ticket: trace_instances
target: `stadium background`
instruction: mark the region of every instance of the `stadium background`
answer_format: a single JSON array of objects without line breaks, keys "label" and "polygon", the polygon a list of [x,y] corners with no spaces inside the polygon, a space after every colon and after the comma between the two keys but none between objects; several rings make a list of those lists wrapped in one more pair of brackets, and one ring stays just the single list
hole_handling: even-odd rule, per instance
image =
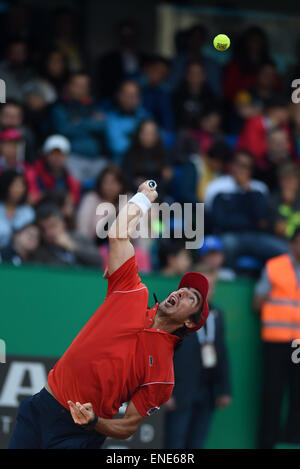
[{"label": "stadium background", "polygon": [[[217,53],[211,46],[211,40],[215,34],[224,29],[233,40],[249,26],[258,25],[267,33],[272,57],[275,61],[279,73],[286,78],[285,84],[289,87],[288,72],[297,62],[297,45],[299,41],[300,15],[298,1],[286,1],[279,5],[269,1],[245,1],[242,8],[236,2],[165,2],[145,0],[141,9],[141,2],[133,0],[126,2],[99,2],[95,0],[60,2],[47,0],[42,5],[36,1],[18,2],[0,1],[0,12],[3,16],[16,4],[25,4],[29,6],[35,24],[39,23],[39,30],[48,25],[48,13],[54,11],[56,7],[70,6],[79,19],[78,28],[81,48],[92,76],[95,72],[95,61],[102,54],[112,49],[115,44],[115,25],[129,18],[139,23],[141,49],[148,54],[161,54],[170,59],[174,56],[174,33],[200,23],[204,23],[209,32],[205,50],[208,56],[224,67],[232,60],[232,47],[225,56]],[[74,336],[105,297],[105,282],[101,276],[102,272],[86,269],[71,269],[49,266],[45,267],[24,265],[16,267],[2,264],[0,268],[1,301],[0,306],[0,338],[6,341],[7,364],[0,364],[0,448],[6,447],[17,409],[12,399],[7,401],[5,391],[12,394],[14,388],[6,389],[8,375],[14,364],[25,364],[21,384],[12,379],[13,386],[19,385],[24,388],[24,397],[33,386],[39,388],[45,372],[64,351]],[[226,340],[228,345],[233,384],[233,402],[227,409],[216,412],[206,448],[256,448],[259,413],[260,379],[260,352],[259,319],[252,309],[254,279],[243,274],[232,281],[219,280],[214,300],[224,311],[226,322]],[[135,439],[125,443],[130,447],[156,447],[162,445],[163,429],[163,414],[149,418],[149,425],[153,421],[154,435],[151,429],[145,429],[144,443],[139,435]],[[169,278],[155,271],[142,275],[150,291],[162,297],[178,282],[176,277]],[[37,370],[36,382],[30,373],[30,369]],[[35,363],[40,365],[30,368]]]}]

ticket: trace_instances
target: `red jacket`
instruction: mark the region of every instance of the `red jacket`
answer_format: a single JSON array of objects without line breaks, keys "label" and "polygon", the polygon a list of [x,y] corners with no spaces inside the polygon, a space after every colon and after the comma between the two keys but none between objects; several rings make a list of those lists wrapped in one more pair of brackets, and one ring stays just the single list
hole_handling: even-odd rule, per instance
[{"label": "red jacket", "polygon": [[[265,163],[265,157],[267,153],[267,134],[268,130],[262,114],[251,118],[247,120],[239,137],[237,143],[237,148],[238,150],[242,149],[250,151],[254,156],[256,163],[256,165],[262,169],[264,169]],[[289,141],[289,149],[290,153],[293,153],[293,147],[290,133],[288,125],[281,125],[282,129],[286,131]]]},{"label": "red jacket", "polygon": [[[41,158],[32,165],[27,167],[25,172],[26,178],[28,185],[29,190],[29,194],[34,202],[36,202],[47,192],[56,188],[57,182],[54,177],[50,172],[46,165],[46,162],[44,158]],[[66,169],[62,178],[63,185],[65,190],[69,191],[70,194],[74,203],[77,204],[80,199],[80,195],[81,187],[79,182],[74,178],[70,174]]]}]

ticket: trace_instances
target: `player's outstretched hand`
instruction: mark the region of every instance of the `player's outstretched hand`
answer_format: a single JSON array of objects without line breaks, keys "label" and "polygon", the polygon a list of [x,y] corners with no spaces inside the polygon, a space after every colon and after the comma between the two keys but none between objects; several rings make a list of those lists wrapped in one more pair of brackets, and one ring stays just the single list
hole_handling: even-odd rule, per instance
[{"label": "player's outstretched hand", "polygon": [[158,195],[157,191],[152,189],[148,186],[147,181],[144,181],[138,188],[138,192],[142,192],[150,201],[150,202],[154,202],[158,196]]},{"label": "player's outstretched hand", "polygon": [[69,406],[71,414],[75,423],[79,425],[85,425],[91,422],[92,422],[95,417],[95,414],[93,410],[92,404],[90,403],[80,404],[82,403],[78,402],[77,401],[75,405],[72,401],[68,401]]}]

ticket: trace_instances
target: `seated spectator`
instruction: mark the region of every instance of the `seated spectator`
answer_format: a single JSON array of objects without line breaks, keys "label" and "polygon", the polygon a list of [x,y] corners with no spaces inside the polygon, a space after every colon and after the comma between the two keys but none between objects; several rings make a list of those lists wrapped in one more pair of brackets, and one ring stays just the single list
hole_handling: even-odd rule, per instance
[{"label": "seated spectator", "polygon": [[131,147],[124,157],[123,167],[132,191],[136,192],[139,185],[144,181],[148,179],[153,179],[159,184],[160,190],[160,198],[163,198],[166,192],[168,183],[172,177],[172,169],[168,165],[168,156],[165,148],[160,138],[157,124],[152,120],[144,120],[139,126],[133,137]]},{"label": "seated spectator", "polygon": [[6,103],[2,104],[0,108],[0,131],[11,129],[16,129],[22,133],[25,146],[25,161],[30,163],[36,158],[35,151],[35,136],[29,127],[25,125],[24,118],[24,113],[22,105],[16,101],[12,100],[7,100]]},{"label": "seated spectator", "polygon": [[69,232],[72,232],[76,230],[76,213],[75,209],[76,207],[73,201],[71,194],[68,190],[60,189],[53,189],[46,193],[46,195],[41,198],[36,207],[36,208],[40,205],[50,204],[51,205],[56,205],[60,210],[62,214],[66,227]]},{"label": "seated spectator", "polygon": [[291,126],[292,130],[292,135],[293,143],[295,148],[295,152],[297,160],[299,161],[300,157],[300,108],[299,104],[292,104],[290,107]]},{"label": "seated spectator", "polygon": [[234,146],[237,140],[238,135],[242,130],[244,126],[246,121],[260,113],[260,109],[255,105],[253,98],[249,92],[244,90],[237,93],[234,99],[232,107],[231,104],[227,109],[227,115],[224,121],[224,125],[225,131],[229,133],[231,137],[231,145]]},{"label": "seated spectator", "polygon": [[286,101],[279,97],[278,98],[274,98],[267,103],[262,113],[249,119],[245,124],[239,137],[237,144],[237,149],[244,149],[249,151],[254,155],[256,166],[263,170],[266,166],[266,162],[265,158],[267,153],[267,135],[270,130],[276,127],[281,127],[287,134],[289,145],[289,151],[292,152],[292,144],[288,124],[287,126],[288,116],[288,110]]},{"label": "seated spectator", "polygon": [[102,259],[96,247],[87,238],[75,233],[69,233],[66,228],[62,213],[56,205],[40,205],[37,211],[37,223],[41,230],[42,244],[39,253],[39,262],[49,264],[74,265],[96,266],[100,267],[102,263]]},{"label": "seated spectator", "polygon": [[202,114],[204,109],[214,101],[215,97],[207,81],[203,64],[198,61],[191,61],[187,66],[185,74],[185,79],[175,91],[173,97],[173,106],[177,127],[182,128],[197,128],[200,115]]},{"label": "seated spectator", "polygon": [[60,7],[55,11],[53,39],[55,45],[67,59],[68,65],[71,72],[77,72],[81,70],[84,65],[78,39],[81,36],[78,29],[78,22],[73,10],[68,7]]},{"label": "seated spectator", "polygon": [[0,250],[0,263],[11,263],[16,266],[18,266],[24,263],[32,263],[38,261],[37,253],[39,245],[40,239],[40,235],[39,230],[34,223],[28,223],[30,224],[21,225],[16,229],[14,231],[10,244]]},{"label": "seated spectator", "polygon": [[7,46],[6,57],[7,58],[0,63],[0,76],[6,85],[6,99],[12,99],[23,102],[25,94],[25,88],[27,83],[33,78],[34,74],[33,70],[28,63],[28,48],[26,42],[21,39],[17,38],[11,40]]},{"label": "seated spectator", "polygon": [[144,74],[141,80],[142,102],[143,107],[153,116],[160,128],[167,132],[172,132],[174,129],[174,122],[172,105],[169,92],[167,87],[166,80],[169,70],[169,64],[167,60],[160,56],[152,56],[154,57],[148,58],[144,66]]},{"label": "seated spectator", "polygon": [[117,34],[118,46],[116,49],[105,54],[99,59],[96,67],[97,69],[97,81],[100,85],[99,89],[101,98],[113,98],[123,80],[134,79],[139,79],[146,56],[139,49],[140,44],[139,39],[139,33],[137,25],[133,20],[124,20],[117,27]]},{"label": "seated spectator", "polygon": [[228,354],[225,340],[224,321],[224,314],[220,308],[212,304],[213,296],[218,275],[218,270],[204,264],[197,266],[197,271],[203,273],[209,281],[208,299],[210,312],[205,326],[195,333],[185,338],[179,348],[175,350],[174,359],[175,384],[172,396],[166,404],[165,423],[165,448],[187,450],[191,448],[196,449],[204,447],[215,410],[225,408],[231,403],[231,380]]},{"label": "seated spectator", "polygon": [[220,110],[217,106],[213,105],[209,105],[205,108],[204,108],[200,116],[199,116],[197,129],[190,130],[189,135],[197,141],[199,148],[201,152],[206,153],[210,150],[215,143],[224,142],[224,136],[223,132],[221,128],[222,120],[222,116]]},{"label": "seated spectator", "polygon": [[32,203],[35,203],[39,201],[41,197],[51,190],[56,189],[60,189],[67,190],[72,198],[73,204],[78,204],[80,197],[80,185],[78,181],[72,177],[67,168],[67,161],[70,151],[70,143],[63,135],[52,135],[45,140],[43,147],[43,155],[33,166],[26,168],[26,176],[29,186],[29,193]]},{"label": "seated spectator", "polygon": [[205,197],[205,208],[210,218],[214,233],[218,233],[223,243],[227,266],[234,269],[239,256],[244,255],[253,256],[263,261],[285,252],[287,248],[285,242],[266,232],[262,231],[267,228],[268,207],[267,202],[268,190],[266,185],[262,182],[252,179],[252,175],[254,162],[253,157],[250,153],[240,151],[235,154],[231,167],[231,174],[222,176],[216,179],[207,186]]},{"label": "seated spectator", "polygon": [[190,270],[192,264],[192,260],[190,251],[185,249],[184,241],[179,239],[162,239],[159,244],[159,252],[160,270],[161,274],[168,276],[178,276],[183,274]]},{"label": "seated spectator", "polygon": [[221,174],[225,168],[225,164],[229,158],[230,152],[228,146],[222,143],[215,143],[207,153],[196,153],[192,154],[187,162],[183,165],[182,172],[182,176],[180,190],[180,202],[189,202],[194,203],[203,201],[207,185]]},{"label": "seated spectator", "polygon": [[260,66],[257,72],[256,81],[255,85],[251,88],[249,90],[254,102],[254,105],[260,108],[261,112],[269,100],[275,98],[279,94],[283,92],[283,88],[281,80],[277,71],[276,64],[272,61],[268,61]]},{"label": "seated spectator", "polygon": [[207,56],[204,51],[204,47],[208,37],[208,33],[206,29],[202,24],[192,26],[188,31],[183,32],[183,38],[181,50],[180,49],[173,61],[170,77],[168,81],[172,90],[176,89],[184,79],[187,64],[192,61],[197,61],[203,64],[207,81],[210,85],[213,92],[217,97],[222,97],[223,92],[222,85],[222,74],[220,65],[214,60]]},{"label": "seated spectator", "polygon": [[256,168],[255,173],[255,177],[260,180],[261,180],[267,184],[270,190],[274,190],[278,185],[278,170],[281,165],[290,161],[291,157],[289,150],[289,140],[287,134],[283,129],[279,127],[275,127],[268,132],[267,137],[267,153],[265,159],[265,164],[264,169]]},{"label": "seated spectator", "polygon": [[90,94],[90,79],[87,74],[79,72],[71,75],[66,88],[66,93],[58,103],[53,107],[52,114],[52,122],[54,131],[68,138],[71,144],[70,169],[75,177],[82,182],[92,178],[101,170],[104,164],[103,159],[100,158],[101,150],[100,140],[104,125],[104,116],[99,111]]},{"label": "seated spectator", "polygon": [[119,209],[119,194],[126,194],[126,185],[123,173],[120,167],[112,165],[108,165],[98,176],[94,189],[83,196],[77,214],[76,225],[78,233],[93,241],[96,241],[96,228],[97,224],[100,233],[105,227],[100,228],[98,224],[102,222],[96,212],[97,208],[100,203],[107,202],[114,206],[117,214]]},{"label": "seated spectator", "polygon": [[280,167],[278,173],[279,185],[279,189],[272,193],[270,199],[270,205],[271,209],[270,216],[271,230],[276,235],[283,238],[290,238],[300,226],[300,170],[298,166],[292,163],[286,163]]},{"label": "seated spectator", "polygon": [[21,173],[24,172],[25,165],[24,164],[24,157],[23,134],[17,129],[11,129],[3,130],[0,134],[0,172],[11,169],[17,171]]},{"label": "seated spectator", "polygon": [[59,49],[52,48],[48,51],[42,62],[40,72],[40,77],[42,80],[42,82],[45,86],[45,96],[46,102],[50,104],[55,102],[61,94],[63,96],[64,89],[69,77],[69,73],[68,66],[66,58]]},{"label": "seated spectator", "polygon": [[[209,235],[204,237],[204,241],[202,247],[198,251],[198,260],[202,266],[203,265],[208,266],[208,268],[215,269],[218,271],[218,278],[224,280],[233,280],[235,277],[235,273],[230,269],[223,267],[224,262],[225,258],[224,249],[221,239],[215,235]],[[193,268],[196,270],[197,265]]]},{"label": "seated spectator", "polygon": [[35,215],[33,210],[30,206],[26,204],[27,196],[27,189],[26,182],[23,175],[13,170],[8,170],[0,173],[0,249],[6,246],[10,243],[14,231],[24,225],[33,222]]},{"label": "seated spectator", "polygon": [[266,34],[260,27],[252,26],[242,33],[240,37],[236,38],[234,43],[233,60],[225,67],[224,82],[224,92],[226,99],[232,102],[239,91],[246,90],[255,86],[256,82],[257,73],[262,64],[270,61],[269,46]]},{"label": "seated spectator", "polygon": [[121,163],[124,155],[130,146],[131,138],[141,121],[149,118],[149,114],[141,105],[140,89],[138,84],[133,81],[124,81],[121,85],[118,91],[114,108],[109,111],[106,116],[106,122],[105,129],[107,146],[114,159],[114,162]]}]

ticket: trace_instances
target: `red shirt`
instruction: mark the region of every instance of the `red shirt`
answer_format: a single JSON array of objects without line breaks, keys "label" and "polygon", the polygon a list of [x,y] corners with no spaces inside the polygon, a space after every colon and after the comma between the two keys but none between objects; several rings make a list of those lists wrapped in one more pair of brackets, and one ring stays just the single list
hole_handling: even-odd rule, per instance
[{"label": "red shirt", "polygon": [[49,374],[48,378],[49,384],[58,401],[65,407],[69,408],[67,401],[91,402],[96,413],[102,418],[111,418],[116,414],[123,403],[132,400],[138,411],[144,417],[151,414],[155,408],[158,408],[170,398],[174,384],[173,354],[175,345],[178,340],[176,336],[151,328],[157,308],[157,304],[152,309],[147,308],[148,296],[147,287],[142,283],[137,271],[135,256],[132,256],[108,278],[108,287],[106,299],[83,328]]}]

